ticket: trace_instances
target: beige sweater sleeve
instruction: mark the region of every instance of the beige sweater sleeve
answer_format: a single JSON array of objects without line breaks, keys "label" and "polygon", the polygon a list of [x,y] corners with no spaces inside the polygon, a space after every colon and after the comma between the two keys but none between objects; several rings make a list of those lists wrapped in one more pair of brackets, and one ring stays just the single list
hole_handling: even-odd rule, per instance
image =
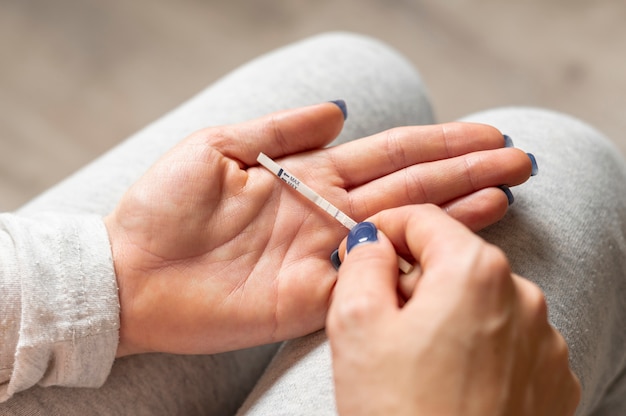
[{"label": "beige sweater sleeve", "polygon": [[119,302],[109,240],[102,219],[97,216],[68,216],[49,214],[28,217],[10,214],[0,214],[0,402],[5,401],[18,392],[36,385],[49,386],[99,387],[106,380],[114,360],[118,342],[119,320]]}]

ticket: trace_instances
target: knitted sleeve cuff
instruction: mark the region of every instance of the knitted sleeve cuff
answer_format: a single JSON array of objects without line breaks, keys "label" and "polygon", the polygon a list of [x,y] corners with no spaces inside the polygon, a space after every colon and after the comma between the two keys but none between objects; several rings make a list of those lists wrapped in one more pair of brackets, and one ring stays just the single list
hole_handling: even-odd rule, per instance
[{"label": "knitted sleeve cuff", "polygon": [[17,392],[37,384],[82,387],[97,387],[103,384],[111,369],[117,349],[119,333],[119,303],[117,286],[108,236],[102,218],[88,215],[76,216],[49,214],[26,217],[3,213],[0,217],[0,311],[0,331],[3,341],[0,351],[0,401],[4,401]]}]

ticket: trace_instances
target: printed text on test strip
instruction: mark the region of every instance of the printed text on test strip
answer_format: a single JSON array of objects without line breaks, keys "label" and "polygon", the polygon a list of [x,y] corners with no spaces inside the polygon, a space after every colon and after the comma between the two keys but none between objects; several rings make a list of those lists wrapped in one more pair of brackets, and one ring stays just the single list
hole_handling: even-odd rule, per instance
[{"label": "printed text on test strip", "polygon": [[[288,185],[310,200],[343,225],[350,230],[358,223],[347,215],[318,194],[297,178],[292,174],[285,170],[279,165],[266,155],[261,152],[256,159],[260,164],[271,172]],[[413,267],[409,262],[398,256],[398,263],[399,269],[405,273],[409,273]]]}]

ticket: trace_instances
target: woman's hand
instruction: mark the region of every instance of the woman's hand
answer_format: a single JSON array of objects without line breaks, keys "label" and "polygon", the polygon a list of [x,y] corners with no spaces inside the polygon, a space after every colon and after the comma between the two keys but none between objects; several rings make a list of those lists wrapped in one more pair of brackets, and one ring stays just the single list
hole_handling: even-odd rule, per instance
[{"label": "woman's hand", "polygon": [[255,162],[259,151],[266,153],[356,220],[361,220],[385,208],[428,201],[446,207],[449,213],[475,230],[499,220],[507,210],[507,196],[494,186],[520,184],[528,178],[532,169],[526,153],[506,147],[501,133],[492,127],[457,123],[437,126],[400,128],[328,149],[321,148],[334,139],[343,127],[343,113],[331,102],[310,107],[280,112],[242,124],[211,128],[194,133],[171,150],[128,191],[105,223],[109,232],[120,292],[121,324],[118,355],[155,351],[181,353],[212,353],[278,341],[306,334],[323,327],[336,272],[329,263],[329,255],[346,234],[346,230]]},{"label": "woman's hand", "polygon": [[[456,415],[561,416],[574,414],[580,395],[580,384],[568,366],[568,349],[562,337],[547,321],[547,310],[542,291],[532,283],[511,273],[507,260],[500,250],[490,245],[433,206],[408,206],[382,212],[371,219],[383,232],[376,233],[376,227],[370,223],[358,224],[348,238],[348,247],[354,244],[354,230],[358,241],[346,257],[340,269],[327,321],[327,330],[332,350],[338,413],[349,415]],[[394,246],[401,252],[411,252],[421,265],[421,278],[406,303],[398,297],[398,273]]]}]

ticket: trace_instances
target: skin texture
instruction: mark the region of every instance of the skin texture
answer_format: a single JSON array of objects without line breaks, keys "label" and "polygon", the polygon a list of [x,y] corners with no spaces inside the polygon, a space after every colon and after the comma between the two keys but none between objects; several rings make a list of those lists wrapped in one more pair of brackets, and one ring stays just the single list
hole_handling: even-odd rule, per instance
[{"label": "skin texture", "polygon": [[[340,270],[327,321],[327,330],[332,350],[338,413],[345,415],[479,415],[536,416],[573,415],[580,397],[580,384],[568,366],[568,350],[563,337],[547,322],[547,308],[543,294],[536,285],[511,273],[508,262],[501,250],[485,242],[461,224],[433,205],[419,205],[384,211],[370,219],[379,228],[378,241],[355,246],[345,258]],[[421,275],[408,300],[399,299],[396,251],[412,253],[421,266]]]},{"label": "skin texture", "polygon": [[530,160],[522,150],[504,147],[502,133],[490,126],[457,123],[433,126],[398,128],[335,147],[322,148],[338,135],[344,122],[342,111],[333,102],[280,112],[244,123],[210,128],[195,133],[179,143],[130,188],[106,220],[120,292],[121,324],[118,356],[154,351],[178,353],[214,353],[283,340],[307,334],[323,327],[337,275],[328,258],[348,232],[328,216],[256,163],[258,152],[263,151],[357,221],[390,207],[427,202],[445,207],[449,214],[476,230],[499,220],[507,210],[506,195],[494,186],[505,184],[513,186],[528,180],[531,170]]}]

